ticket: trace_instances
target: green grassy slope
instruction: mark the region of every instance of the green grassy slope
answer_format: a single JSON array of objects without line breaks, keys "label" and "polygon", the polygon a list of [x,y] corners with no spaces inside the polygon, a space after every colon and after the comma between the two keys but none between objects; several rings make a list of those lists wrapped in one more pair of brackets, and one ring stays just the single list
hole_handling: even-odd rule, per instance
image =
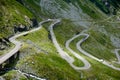
[{"label": "green grassy slope", "polygon": [[[92,31],[89,31],[89,34],[92,35],[92,40],[91,37],[82,45],[83,49],[84,49],[89,52],[90,50],[90,54],[91,54],[99,58],[103,58],[109,61],[117,60],[115,58],[117,57],[112,53],[111,52],[112,48],[113,50],[114,48],[109,41],[109,38],[108,38],[104,36],[103,38],[102,33],[98,34],[98,32],[92,34]],[[112,69],[108,67],[107,67],[100,63],[95,61],[94,60],[89,58],[90,57],[87,57],[81,53],[76,49],[76,43],[82,38],[78,38],[70,44],[70,46],[73,50],[77,52],[82,56],[88,60],[92,65],[92,67],[88,70],[82,71],[82,72],[84,76],[83,80],[84,79],[93,79],[91,80],[97,79],[101,80],[106,79],[104,80],[108,79],[119,80],[119,74],[120,72]],[[78,32],[81,32],[83,29],[81,27],[77,27],[73,25],[72,26],[69,21],[67,21],[63,20],[62,24],[58,25],[55,29],[55,33],[57,37],[57,39],[59,42],[63,47],[64,48],[65,41],[72,37],[74,35]],[[102,40],[103,42],[105,38],[106,40],[105,39],[106,43],[106,46],[105,47],[103,43],[105,42],[102,43]],[[112,72],[115,74],[110,73],[108,72]],[[68,22],[69,22],[69,24],[67,24]],[[100,41],[97,40],[101,39],[100,40]],[[93,36],[96,35],[98,36]],[[89,45],[89,49],[88,47]],[[95,41],[92,41],[93,40]],[[102,50],[103,49],[105,50]],[[102,55],[99,55],[100,54]]]},{"label": "green grassy slope", "polygon": [[[22,70],[23,71],[30,73],[32,73],[45,78],[52,80],[57,80],[55,79],[62,80],[68,80],[66,79],[73,80],[79,80],[79,75],[81,74],[71,68],[69,64],[58,55],[58,53],[55,48],[51,41],[48,38],[48,31],[44,28],[42,28],[42,29],[36,32],[29,34],[30,35],[20,37],[19,39],[23,39],[21,40],[24,41],[24,45],[22,49],[19,51],[21,51],[21,55],[24,54],[22,55],[29,54],[24,57],[22,57],[22,58],[16,66],[17,68]],[[41,51],[37,52],[37,48],[41,49],[39,50]],[[29,39],[29,42],[32,42],[30,43],[28,43],[28,42]],[[34,44],[34,48],[33,46]],[[27,66],[26,64],[27,62]],[[32,63],[33,62],[35,63]]]},{"label": "green grassy slope", "polygon": [[41,7],[39,5],[40,0],[24,0],[23,2],[25,7],[30,10],[33,14],[36,14],[33,16],[37,16],[36,17],[40,22],[42,18],[43,19],[48,18],[48,16],[50,17],[50,13],[49,15],[45,15],[47,14],[46,13],[42,11]]},{"label": "green grassy slope", "polygon": [[3,76],[3,79],[8,80],[13,79],[17,78],[15,79],[22,80],[27,80],[26,76],[24,76],[24,75],[13,70],[14,71],[10,71]]},{"label": "green grassy slope", "polygon": [[14,0],[0,0],[0,38],[4,37],[8,37],[6,36],[13,34],[13,25],[16,24],[17,25],[21,23],[22,24],[26,25],[29,23],[25,22],[25,15],[29,17],[30,18],[34,17],[33,16],[33,14],[21,5],[21,4]]},{"label": "green grassy slope", "polygon": [[[82,38],[80,37],[78,38],[73,41],[70,45],[70,47],[80,55],[86,59],[90,62],[92,66],[90,69],[86,70],[82,70],[78,72],[72,69],[69,65],[65,60],[61,59],[51,41],[48,37],[49,36],[49,32],[47,30],[47,26],[50,24],[45,24],[44,27],[46,27],[41,29],[41,30],[19,38],[24,44],[21,50],[20,60],[16,66],[17,68],[22,70],[26,72],[35,74],[39,76],[47,78],[51,80],[56,80],[54,79],[61,80],[77,80],[81,79],[84,80],[88,79],[93,80],[97,79],[100,80],[111,80],[109,79],[115,80],[119,80],[120,78],[119,73],[120,75],[120,71],[117,71],[110,68],[84,55],[77,50],[75,44]],[[82,22],[79,20],[83,19],[91,19],[89,20],[85,20],[89,23],[92,23],[86,28],[88,29],[87,33],[91,36],[82,44],[82,48],[94,56],[106,60],[110,63],[115,65],[119,67],[120,66],[119,64],[115,64],[111,61],[117,61],[116,55],[113,53],[114,49],[119,48],[120,48],[120,46],[113,42],[114,39],[118,42],[120,38],[119,25],[120,23],[111,23],[107,21],[119,21],[115,18],[120,15],[113,16],[115,17],[108,16],[101,11],[96,7],[94,3],[93,3],[88,0],[66,0],[68,1],[66,4],[65,0],[52,0],[50,1],[55,1],[52,8],[56,9],[56,7],[60,6],[60,11],[64,10],[68,11],[73,9],[77,10],[75,9],[81,10],[81,8],[83,12],[78,15],[80,16],[72,18],[78,21],[75,22]],[[82,25],[77,25],[77,26],[72,23],[75,23],[71,21],[71,18],[66,20],[63,13],[62,18],[63,18],[61,23],[54,28],[55,34],[58,41],[61,47],[72,56],[70,52],[65,48],[65,42],[70,38],[85,29]],[[27,8],[32,9],[31,11],[37,15],[35,16],[39,16],[38,18],[42,17],[43,18],[49,18],[47,17],[54,18],[60,18],[60,16],[61,12],[57,13],[55,9],[54,12],[56,12],[56,15],[55,15],[49,11],[45,10],[45,12],[43,11],[45,7],[41,7],[36,3],[37,1],[38,4],[39,0],[36,1],[32,0],[27,0],[24,2],[26,2],[25,6],[29,5],[28,6]],[[79,66],[83,65],[81,61],[76,60],[75,64]],[[77,8],[74,8],[70,9],[70,5],[71,6],[69,2]],[[87,18],[82,16],[84,15],[82,14],[87,14]],[[77,18],[79,17],[83,17],[78,20]],[[78,5],[75,5],[77,1]],[[73,14],[79,12],[73,12]],[[75,16],[77,15],[72,15]],[[110,19],[107,18],[109,17]]]}]

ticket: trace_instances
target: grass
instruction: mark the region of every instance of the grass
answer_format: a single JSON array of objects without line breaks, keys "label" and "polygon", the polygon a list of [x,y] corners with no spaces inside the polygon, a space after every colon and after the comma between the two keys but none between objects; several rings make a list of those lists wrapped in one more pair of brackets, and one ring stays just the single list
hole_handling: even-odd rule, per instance
[{"label": "grass", "polygon": [[[38,5],[39,3],[40,0],[35,0],[37,1],[31,0],[26,0],[22,2],[26,3],[25,4],[29,6],[30,7],[25,7],[27,8],[34,14],[35,14],[36,17],[40,22],[42,18],[45,18],[49,16],[50,17],[51,16],[50,12],[48,16],[46,16],[46,12],[44,11],[43,13],[43,9],[40,9],[42,8]],[[37,2],[38,4],[36,4]]]},{"label": "grass", "polygon": [[[76,43],[82,38],[79,37],[77,38],[73,41],[72,42],[70,45],[72,49],[78,53],[83,57],[89,61],[91,65],[91,68],[88,70],[82,71],[82,72],[84,75],[84,79],[88,78],[86,79],[93,79],[91,80],[95,79],[102,80],[104,79],[107,80],[108,79],[109,80],[110,78],[114,80],[119,80],[119,76],[118,75],[119,71],[113,70],[110,68],[109,68],[106,66],[88,57],[79,52],[76,48]],[[111,74],[113,73],[108,73],[111,71],[115,73],[113,74],[117,74],[115,75]]]},{"label": "grass", "polygon": [[115,65],[113,66],[120,67],[120,63],[117,63],[115,62],[111,64]]},{"label": "grass", "polygon": [[63,50],[69,54],[74,60],[73,64],[77,67],[83,67],[84,65],[84,63],[73,55],[72,53],[63,46],[61,46]]},{"label": "grass", "polygon": [[[20,37],[19,40],[23,41],[25,43],[24,44],[21,50],[21,58],[17,65],[16,66],[17,68],[29,73],[32,73],[41,77],[43,77],[52,80],[56,80],[54,79],[61,80],[80,80],[80,79],[84,80],[88,79],[93,80],[97,79],[98,80],[111,80],[109,79],[115,80],[119,80],[120,78],[119,73],[120,75],[120,71],[117,71],[110,68],[86,56],[81,53],[77,50],[75,45],[78,40],[82,38],[81,37],[74,40],[70,45],[71,48],[82,56],[90,62],[92,66],[90,69],[86,70],[82,70],[78,72],[71,68],[69,64],[59,56],[57,51],[50,39],[48,38],[49,34],[50,33],[46,30],[49,23],[44,25],[46,27],[36,32],[32,33],[31,33],[25,36]],[[110,36],[111,34],[115,36],[119,37],[119,29],[115,28],[120,26],[117,24],[110,24],[106,22],[102,22],[100,23],[96,23],[95,25],[91,25],[90,27],[91,29],[86,33],[90,34],[90,37],[83,43],[82,48],[89,52],[91,54],[99,58],[103,58],[109,61],[111,61],[115,60],[115,55],[110,51],[115,48],[110,40]],[[69,20],[64,19],[60,24],[56,25],[56,26],[54,29],[55,34],[58,41],[61,47],[67,52],[74,58],[72,54],[65,48],[65,43],[71,36],[75,35],[80,32],[84,29],[82,26],[76,26],[72,24]],[[103,19],[107,16],[100,11],[91,3],[90,4],[88,0],[77,0],[78,3],[79,1],[80,6],[83,10],[83,12],[88,14],[88,15],[94,19]],[[37,11],[39,9],[33,4],[32,3],[33,1],[32,0],[27,3],[31,6]],[[78,66],[82,66],[83,64],[75,58],[76,61],[72,64],[74,64]],[[108,34],[103,33],[98,30],[102,27],[100,26],[105,26],[104,28]],[[65,5],[61,3],[61,5],[63,5],[64,6]],[[41,11],[40,13],[43,15]],[[36,50],[40,50],[39,52]]]},{"label": "grass", "polygon": [[[101,80],[105,79],[106,80],[108,79],[119,80],[119,74],[120,72],[112,69],[98,62],[93,60],[79,52],[76,48],[75,44],[78,43],[76,42],[82,38],[78,38],[74,40],[70,45],[70,46],[73,50],[77,52],[83,57],[88,60],[91,64],[92,65],[90,69],[83,71],[80,72],[83,74],[83,78],[82,78],[83,80],[86,79],[93,79],[91,80],[97,79]],[[110,41],[108,36],[104,36],[102,35],[104,34],[100,33],[94,32],[96,33],[92,33],[89,35],[93,34],[91,35],[96,35],[96,37],[95,36],[92,38],[96,38],[95,39],[88,38],[90,39],[88,40],[81,46],[84,47],[84,44],[88,45],[91,44],[91,46],[89,46],[90,49],[86,49],[84,48],[86,50],[91,50],[93,52],[97,50],[100,52],[105,52],[103,53],[105,54],[101,55],[102,56],[101,58],[105,58],[108,59],[108,56],[110,60],[113,56],[113,60],[115,58],[114,55],[114,53],[113,55],[109,55],[110,53],[112,54],[110,51],[112,47],[113,48],[114,48],[111,43],[107,43]],[[82,31],[82,27],[79,27],[79,30],[78,27],[76,27],[70,24],[69,21],[67,21],[63,20],[61,24],[58,25],[55,29],[55,34],[59,43],[60,43],[63,47],[67,39],[68,40],[70,38],[72,38],[70,37],[76,34],[74,33],[80,32]],[[100,47],[98,48],[96,48],[96,46],[94,47],[97,49],[93,49],[93,47],[90,47],[95,45],[97,45],[96,44],[101,46],[101,48]],[[102,46],[105,44],[104,40],[105,41],[104,39],[108,40],[106,41],[106,46]],[[100,48],[106,49],[103,51],[98,49],[102,49]],[[87,42],[87,41],[91,40],[89,41],[94,40],[93,42]],[[95,55],[100,57],[101,56],[100,55],[96,55],[94,52]],[[98,37],[98,36],[100,37],[100,42]],[[114,73],[109,73],[109,72],[113,72]],[[106,55],[107,56],[104,56],[102,55]],[[90,33],[89,31],[88,33]]]},{"label": "grass", "polygon": [[[97,79],[101,80],[105,79],[106,80],[108,79],[119,80],[119,76],[120,72],[107,67],[100,63],[89,58],[85,56],[80,53],[79,54],[83,56],[86,59],[92,64],[92,67],[90,69],[78,72],[72,69],[66,61],[62,59],[61,58],[58,54],[55,48],[52,43],[48,38],[48,31],[44,28],[41,29],[41,30],[30,34],[25,36],[20,37],[19,39],[23,39],[21,41],[27,42],[27,40],[29,40],[44,50],[38,53],[36,51],[35,47],[29,45],[31,45],[30,43],[26,45],[25,44],[21,50],[21,55],[23,55],[28,54],[28,55],[22,58],[19,62],[16,67],[23,70],[24,71],[38,75],[38,76],[46,78],[51,80],[58,79],[62,80],[67,79],[72,80],[76,80],[83,79],[81,80],[89,79],[93,79],[91,80]],[[55,33],[57,37],[57,39],[61,46],[66,50],[64,47],[65,41],[72,37],[71,36],[75,35],[75,33],[79,32],[78,29],[78,27],[74,28],[76,27],[70,24],[68,24],[66,23],[70,21],[64,21],[64,22],[58,25],[53,29],[55,29]],[[76,41],[80,39],[79,37],[78,39],[74,41],[75,42],[70,44],[70,45],[73,50],[77,52],[79,52],[75,49],[75,45]],[[47,50],[48,54],[44,53],[45,50],[46,52]],[[83,78],[80,78],[81,75],[83,75]],[[81,29],[80,32],[82,29],[80,26]],[[77,62],[76,66],[78,64]],[[65,35],[68,34],[70,35]],[[27,62],[27,66],[26,64]]]},{"label": "grass", "polygon": [[[107,67],[107,66],[104,65],[93,60],[88,59],[89,61],[90,63],[91,61],[92,66],[91,70],[85,72],[85,75],[91,77],[95,78],[93,77],[95,77],[100,80],[106,79],[105,80],[109,79],[107,80],[111,79],[115,80],[119,80],[119,74],[120,72]],[[93,74],[88,74],[91,73]]]},{"label": "grass", "polygon": [[[39,53],[41,54],[33,55],[32,56],[32,57],[27,58],[25,62],[26,62],[30,65],[27,66],[32,67],[32,69],[36,71],[36,74],[43,77],[51,80],[60,79],[60,80],[63,79],[61,80],[66,79],[72,80],[76,79],[79,80],[79,73],[78,73],[71,68],[67,62],[59,57],[58,55],[52,54],[51,53],[49,54]],[[31,64],[31,61],[35,61],[34,62],[34,64]],[[34,57],[34,60],[33,59]],[[35,70],[36,69],[38,70]]]},{"label": "grass", "polygon": [[3,77],[5,80],[16,79],[14,78],[21,80],[26,80],[27,78],[23,75],[14,70],[10,71],[3,76]]},{"label": "grass", "polygon": [[106,21],[102,23],[97,23],[97,27],[96,25],[92,25],[91,29],[88,31],[88,34],[90,34],[90,37],[82,44],[82,48],[87,51],[91,54],[99,58],[102,58],[109,61],[116,61],[116,55],[111,51],[115,49],[116,49],[116,44],[115,46],[111,40],[111,36],[113,36],[117,38],[119,38],[120,36],[118,35],[120,32],[119,32],[117,27],[119,26],[119,23],[117,24],[106,23],[108,22]]},{"label": "grass", "polygon": [[92,31],[89,33],[91,33],[89,38],[83,43],[82,48],[94,56],[98,57],[100,59],[104,59],[110,61],[111,60],[113,60],[117,57],[114,55],[115,54],[110,51],[113,49],[115,48],[111,45],[110,41],[111,42],[107,36],[101,33],[97,32],[94,32],[94,30],[92,34]]},{"label": "grass", "polygon": [[9,47],[4,50],[0,50],[0,56],[4,54],[9,52],[9,51],[15,47],[11,42],[10,47],[9,49]]},{"label": "grass", "polygon": [[[71,36],[75,35],[76,33],[80,32],[85,28],[83,28],[80,26],[76,26],[72,24],[69,20],[62,20],[62,22],[58,25],[56,25],[58,26],[54,28],[54,31],[57,39],[61,46],[62,44],[64,47],[66,40],[67,40],[71,38]],[[68,23],[69,23],[69,24],[68,25]],[[67,35],[68,34],[70,35]]]},{"label": "grass", "polygon": [[[103,12],[102,12],[92,3],[88,0],[84,1],[86,0],[77,0],[75,1],[79,4],[79,7],[81,7],[84,13],[88,14],[91,18],[96,19],[103,19],[103,17],[106,17]],[[73,0],[71,1],[74,3],[76,2]],[[99,14],[98,15],[98,13],[99,13]]]},{"label": "grass", "polygon": [[83,67],[84,65],[84,63],[80,60],[78,58],[74,57],[75,62],[74,60],[73,64],[78,67]]},{"label": "grass", "polygon": [[[73,64],[78,67],[84,66],[83,62],[78,59],[70,52],[63,46],[61,44],[61,46],[65,52],[67,52],[71,57],[72,55],[72,59],[73,57],[75,61],[74,60]],[[48,30],[49,26],[51,23],[52,22],[50,22],[46,23],[42,25],[46,27],[44,28]],[[50,34],[50,33],[49,32],[49,34]]]},{"label": "grass", "polygon": [[16,24],[16,25],[20,24],[20,23],[24,25],[28,25],[27,21],[26,23],[25,20],[24,16],[26,15],[30,18],[34,17],[32,16],[34,15],[30,12],[19,3],[17,1],[13,0],[5,1],[7,0],[1,0],[0,3],[0,8],[1,6],[0,13],[0,21],[1,19],[0,24],[0,30],[1,34],[0,32],[0,38],[5,37],[7,37],[14,33],[13,30],[13,25]]},{"label": "grass", "polygon": [[[29,34],[29,36],[22,37],[23,41],[24,39],[27,40],[28,39],[29,41],[29,37],[30,38],[32,42],[36,42],[36,45],[40,46],[41,48],[42,49],[46,51],[51,52],[56,52],[56,49],[51,46],[54,45],[50,43],[52,43],[48,38],[48,33],[43,27],[41,30],[33,33]],[[18,38],[21,39],[21,37]],[[40,35],[41,34],[43,35]],[[39,35],[39,36],[38,37],[38,35]],[[33,36],[34,36],[34,37],[33,38]],[[46,37],[45,38],[45,36],[46,36]],[[48,50],[49,50],[50,51],[48,51]]]},{"label": "grass", "polygon": [[[34,74],[35,74],[42,77],[52,80],[58,79],[59,80],[67,80],[65,79],[74,80],[79,80],[79,77],[80,73],[79,73],[70,67],[70,65],[64,60],[60,57],[56,50],[56,49],[53,44],[48,38],[48,33],[46,29],[44,28],[42,28],[42,29],[36,32],[28,34],[27,36],[23,36],[18,39],[21,39],[26,43],[27,40],[30,40],[31,41],[38,46],[39,46],[40,49],[45,50],[38,53],[35,51],[35,47],[32,47],[31,45],[31,49],[30,46],[30,44],[24,45],[20,51],[22,51],[20,52],[24,54],[26,53],[30,55],[28,55],[21,60],[20,60],[19,65],[18,63],[16,67],[24,70],[25,70],[24,67],[25,63],[29,63],[27,65],[27,69],[31,68],[33,70],[31,71],[27,71],[30,72],[34,72]],[[44,53],[44,51],[46,51],[49,53]],[[34,64],[30,63],[33,62],[34,62]],[[28,52],[28,53],[26,52],[27,50]],[[29,47],[30,49],[28,49]]]}]

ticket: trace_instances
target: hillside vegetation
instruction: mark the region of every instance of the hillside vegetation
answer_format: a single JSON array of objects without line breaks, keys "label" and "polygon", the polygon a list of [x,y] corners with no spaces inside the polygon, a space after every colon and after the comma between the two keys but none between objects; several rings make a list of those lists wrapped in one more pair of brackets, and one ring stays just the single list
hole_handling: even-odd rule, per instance
[{"label": "hillside vegetation", "polygon": [[0,38],[5,37],[7,37],[13,34],[14,32],[14,25],[20,25],[18,24],[28,25],[29,23],[25,21],[25,16],[29,17],[30,18],[34,17],[32,16],[34,15],[19,3],[17,1],[13,0],[0,0]]},{"label": "hillside vegetation", "polygon": [[[17,1],[22,1],[23,5],[13,0],[10,0],[14,2],[9,3],[9,1],[1,0],[1,5],[0,5],[3,10],[3,12],[1,11],[1,15],[5,10],[7,11],[3,14],[5,15],[1,17],[2,23],[0,24],[4,26],[9,24],[11,26],[9,27],[8,28],[13,29],[12,25],[14,24],[21,23],[26,25],[28,23],[23,20],[25,15],[31,18],[35,15],[39,21],[51,18],[56,19],[61,19],[61,22],[59,24],[55,25],[54,30],[56,38],[59,44],[63,51],[67,52],[70,56],[74,58],[75,60],[74,64],[80,67],[85,65],[80,61],[66,48],[65,44],[67,40],[80,33],[83,32],[89,35],[89,38],[83,42],[81,46],[83,50],[87,51],[90,54],[97,58],[107,62],[111,65],[113,65],[119,68],[120,68],[120,63],[119,65],[118,60],[115,53],[115,49],[119,49],[120,47],[120,33],[119,29],[120,21],[119,0],[108,0],[110,1],[102,0],[19,0]],[[74,70],[65,60],[61,58],[52,41],[51,38],[49,27],[52,22],[47,22],[49,23],[44,23],[41,29],[41,30],[22,36],[17,39],[23,42],[22,48],[20,50],[20,54],[19,58],[20,58],[14,67],[17,69],[27,73],[33,74],[43,78],[45,78],[49,80],[119,80],[120,78],[119,73],[120,75],[120,71],[115,70],[105,65],[101,62],[99,62],[85,55],[81,52],[78,51],[76,47],[76,43],[80,40],[86,36],[79,37],[74,40],[70,43],[70,48],[74,50],[78,54],[82,57],[86,59],[91,65],[90,69],[84,70]],[[34,80],[29,77],[27,78],[21,74],[19,78],[18,76],[18,72],[14,70],[12,70],[0,76],[5,79],[26,79],[29,79]],[[1,37],[9,34],[11,32],[3,32],[8,29],[6,28],[5,29],[5,30],[1,32]],[[12,16],[10,16],[9,12],[9,10]],[[5,22],[7,18],[8,22]],[[1,27],[0,31],[3,28]]]}]

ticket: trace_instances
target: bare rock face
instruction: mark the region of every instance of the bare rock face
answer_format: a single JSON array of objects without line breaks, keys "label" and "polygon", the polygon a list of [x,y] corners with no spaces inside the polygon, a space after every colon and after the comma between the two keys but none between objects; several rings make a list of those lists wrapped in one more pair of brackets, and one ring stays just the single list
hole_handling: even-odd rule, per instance
[{"label": "bare rock face", "polygon": [[[59,17],[69,19],[73,21],[74,22],[76,22],[74,24],[83,26],[83,27],[87,28],[90,24],[90,23],[86,21],[81,21],[84,20],[88,20],[90,18],[87,14],[83,12],[81,8],[80,8],[78,3],[75,3],[75,5],[71,3],[67,3],[63,1],[62,2],[61,0],[59,4],[56,0],[41,0],[40,3],[40,4],[42,11],[43,11],[48,14],[52,16],[53,14],[54,16],[52,17]],[[61,3],[63,4],[61,5],[60,3]]]},{"label": "bare rock face", "polygon": [[3,50],[7,48],[8,46],[9,48],[9,40],[7,38],[3,38],[1,39],[0,40],[0,50]]},{"label": "bare rock face", "polygon": [[120,38],[117,37],[112,35],[110,39],[111,39],[112,42],[115,47],[120,48]]},{"label": "bare rock face", "polygon": [[34,19],[30,19],[33,27],[38,27],[38,24],[37,19],[33,18]]}]

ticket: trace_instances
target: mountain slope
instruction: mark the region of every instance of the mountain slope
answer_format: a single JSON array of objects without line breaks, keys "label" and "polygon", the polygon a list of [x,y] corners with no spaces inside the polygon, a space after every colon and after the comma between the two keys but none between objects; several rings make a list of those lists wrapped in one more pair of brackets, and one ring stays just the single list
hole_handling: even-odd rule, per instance
[{"label": "mountain slope", "polygon": [[[79,70],[77,71],[72,68],[66,61],[61,58],[53,44],[51,38],[49,25],[52,23],[50,22],[43,24],[43,25],[42,29],[34,33],[33,33],[26,35],[20,37],[19,40],[24,43],[21,49],[20,50],[20,59],[15,66],[15,68],[27,73],[29,73],[45,78],[52,80],[88,80],[86,79],[93,80],[111,80],[109,79],[115,80],[119,80],[120,78],[119,73],[120,75],[120,71],[115,70],[106,65],[102,64],[102,61],[105,61],[109,63],[109,64],[117,67],[120,68],[120,63],[119,65],[118,60],[114,51],[115,49],[119,49],[120,47],[120,37],[119,26],[120,22],[119,5],[118,0],[109,0],[110,2],[109,3],[112,8],[111,10],[105,6],[104,1],[106,0],[19,0],[17,1],[22,1],[22,7],[26,8],[36,16],[38,20],[42,20],[52,18],[59,18],[62,20],[60,24],[55,25],[54,29],[55,35],[59,44],[63,51],[67,52],[75,61],[73,64],[77,65],[79,67],[84,66],[82,62],[75,57],[70,51],[66,49],[65,45],[66,41],[78,34],[82,32],[86,33],[86,34],[90,35],[89,38],[82,43],[81,47],[90,54],[99,59],[101,59],[101,63],[85,55],[81,52],[78,51],[76,47],[76,43],[83,38],[86,36],[82,36],[77,38],[70,43],[70,48],[72,49],[88,61],[91,65],[90,69],[84,70]],[[6,74],[2,75],[3,78],[10,77],[10,79],[15,79],[16,75],[12,69],[11,71]],[[33,16],[30,12],[30,14],[25,13],[28,17],[28,15]],[[14,2],[18,5],[21,5],[16,2]],[[113,10],[116,10],[115,15]],[[114,4],[118,3],[117,6]],[[24,20],[22,20],[23,22],[24,24]],[[31,79],[30,77],[27,79]],[[19,77],[16,78],[20,79]],[[20,16],[22,15],[17,15]]]},{"label": "mountain slope", "polygon": [[5,37],[7,37],[13,34],[14,32],[14,25],[20,25],[18,24],[28,25],[29,23],[25,21],[25,16],[29,17],[30,18],[34,17],[33,16],[33,14],[21,5],[21,4],[14,0],[1,0],[0,3],[0,9],[1,7],[0,12],[0,30],[1,34],[0,32],[0,38]]},{"label": "mountain slope", "polygon": [[[94,55],[95,54],[100,58],[102,58],[104,59],[104,55],[108,55],[111,54],[110,57],[105,58],[105,60],[116,60],[116,55],[110,50],[116,49],[114,48],[119,48],[119,35],[118,37],[119,32],[118,29],[119,23],[114,23],[118,21],[117,19],[119,15],[120,14],[113,16],[111,15],[110,17],[105,14],[97,8],[96,7],[93,3],[92,3],[88,0],[75,0],[77,1],[69,0],[70,1],[62,0],[53,0],[49,1],[43,0],[41,0],[38,2],[33,1],[34,5],[38,5],[39,8],[40,6],[41,12],[42,12],[51,17],[61,18],[69,20],[68,22],[67,23],[64,19],[63,23],[64,21],[66,25],[70,23],[69,22],[70,21],[74,24],[78,26],[72,30],[74,34],[74,29],[78,28],[78,31],[77,29],[76,33],[81,31],[80,29],[88,28],[88,33],[91,35],[92,39],[88,39],[92,41],[88,43],[86,43],[87,48],[89,44],[89,47],[89,49],[85,48],[85,50],[89,51],[90,53]],[[71,34],[71,32],[69,32],[71,28],[70,27],[66,29],[64,26],[61,32],[62,33],[57,33],[61,30],[60,29],[56,31],[57,37],[60,39],[57,39],[62,41],[63,44],[66,40],[66,38],[64,42],[63,40],[60,40],[65,37],[69,35],[64,35],[63,37],[63,33]],[[94,46],[98,46],[99,47],[95,50],[94,51]],[[100,4],[100,1],[96,0],[95,1]],[[111,6],[115,6],[111,3],[113,2],[110,2]],[[93,44],[93,42],[96,42],[96,44]],[[114,33],[114,32],[117,34],[116,36]],[[93,45],[93,47],[90,46],[91,45]],[[96,53],[97,51],[98,53],[97,55]],[[30,1],[29,4],[31,4]],[[66,32],[66,33],[64,32],[65,30]],[[116,41],[116,42],[114,41],[115,39]],[[103,5],[105,6],[104,3]],[[58,37],[61,37],[61,39],[60,38]],[[101,51],[104,50],[103,52]],[[102,6],[101,8],[103,8]],[[114,22],[112,23],[110,22]],[[112,31],[113,29],[114,31]],[[71,36],[70,34],[69,36]],[[99,53],[100,55],[98,55]],[[99,56],[101,55],[101,57]],[[116,6],[115,7],[116,9]],[[101,31],[102,30],[104,31]]]}]

